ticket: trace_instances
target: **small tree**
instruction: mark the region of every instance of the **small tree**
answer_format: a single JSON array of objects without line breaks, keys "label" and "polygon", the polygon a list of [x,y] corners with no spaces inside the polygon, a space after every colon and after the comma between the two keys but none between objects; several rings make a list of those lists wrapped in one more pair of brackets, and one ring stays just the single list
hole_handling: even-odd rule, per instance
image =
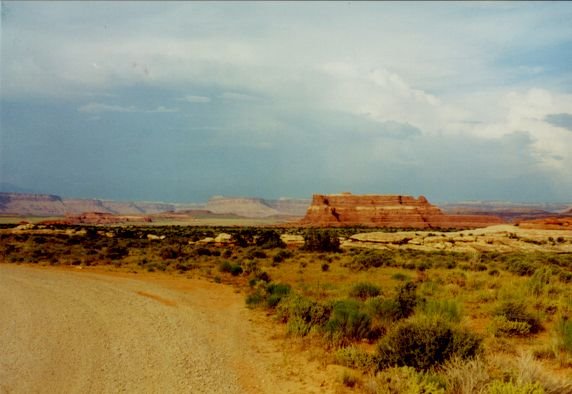
[{"label": "small tree", "polygon": [[273,230],[265,230],[256,238],[256,245],[264,249],[279,248],[283,248],[286,246],[277,232]]},{"label": "small tree", "polygon": [[303,250],[322,252],[340,252],[340,243],[339,238],[336,233],[330,230],[326,230],[310,229],[304,236],[304,243]]}]

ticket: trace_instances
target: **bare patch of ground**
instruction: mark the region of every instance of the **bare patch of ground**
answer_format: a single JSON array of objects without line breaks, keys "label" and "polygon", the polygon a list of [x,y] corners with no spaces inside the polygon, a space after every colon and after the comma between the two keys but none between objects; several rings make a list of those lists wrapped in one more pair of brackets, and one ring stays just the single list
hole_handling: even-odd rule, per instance
[{"label": "bare patch of ground", "polygon": [[65,270],[0,264],[0,392],[120,392],[267,393],[319,393],[335,392],[335,375],[317,360],[309,361],[302,355],[286,351],[274,324],[264,316],[245,308],[243,297],[230,287],[202,280],[177,278],[159,275],[93,273],[88,270]]}]

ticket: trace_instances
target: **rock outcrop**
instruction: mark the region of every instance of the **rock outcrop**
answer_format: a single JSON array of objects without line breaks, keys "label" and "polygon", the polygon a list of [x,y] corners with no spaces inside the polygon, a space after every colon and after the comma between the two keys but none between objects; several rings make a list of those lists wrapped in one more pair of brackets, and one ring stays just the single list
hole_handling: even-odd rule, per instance
[{"label": "rock outcrop", "polygon": [[71,225],[79,225],[83,224],[92,225],[104,225],[119,224],[129,222],[152,222],[151,218],[146,216],[124,215],[117,215],[101,212],[86,212],[79,215],[68,215],[65,219],[59,220],[50,220],[41,222],[41,224],[48,225],[60,224]]},{"label": "rock outcrop", "polygon": [[437,207],[429,203],[424,196],[416,198],[410,196],[394,195],[353,195],[349,193],[328,195],[314,195],[310,207],[301,223],[305,225],[322,226],[361,226],[407,228],[471,228],[484,227],[495,224],[503,223],[502,219],[494,216],[474,215],[446,215]]},{"label": "rock outcrop", "polygon": [[539,219],[521,221],[516,224],[521,228],[530,229],[558,230],[572,230],[572,215],[567,217],[555,217]]}]

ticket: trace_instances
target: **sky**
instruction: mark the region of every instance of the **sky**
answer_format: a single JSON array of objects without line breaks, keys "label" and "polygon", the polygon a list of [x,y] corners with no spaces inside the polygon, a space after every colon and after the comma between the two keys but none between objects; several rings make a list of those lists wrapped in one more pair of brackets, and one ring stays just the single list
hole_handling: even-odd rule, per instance
[{"label": "sky", "polygon": [[572,192],[572,2],[102,2],[5,2],[1,3],[0,48],[0,182],[3,190],[57,194],[65,197],[182,202],[205,202],[211,195],[310,198],[313,193],[332,193],[425,195],[431,201],[506,200],[518,202],[571,202]]}]

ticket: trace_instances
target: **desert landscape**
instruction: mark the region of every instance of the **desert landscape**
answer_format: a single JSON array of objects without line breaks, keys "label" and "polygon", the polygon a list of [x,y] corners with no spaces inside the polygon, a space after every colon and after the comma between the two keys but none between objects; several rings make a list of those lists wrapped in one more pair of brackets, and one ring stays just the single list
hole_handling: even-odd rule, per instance
[{"label": "desert landscape", "polygon": [[[6,392],[53,391],[113,391],[274,392],[494,392],[495,387],[507,387],[507,375],[524,388],[550,393],[572,393],[572,358],[571,337],[572,229],[567,212],[511,223],[491,214],[471,215],[446,214],[423,197],[392,195],[342,195],[314,195],[304,216],[273,215],[270,222],[246,225],[251,218],[238,214],[261,215],[252,208],[254,199],[234,199],[223,212],[178,210],[138,216],[103,213],[90,213],[23,222],[11,211],[0,231],[2,315],[13,317],[3,321],[1,344],[7,351],[3,361],[2,390]],[[31,336],[43,339],[30,343]]]},{"label": "desert landscape", "polygon": [[248,1],[52,1],[0,1],[0,394],[56,393],[433,394],[572,394],[572,2]]}]

